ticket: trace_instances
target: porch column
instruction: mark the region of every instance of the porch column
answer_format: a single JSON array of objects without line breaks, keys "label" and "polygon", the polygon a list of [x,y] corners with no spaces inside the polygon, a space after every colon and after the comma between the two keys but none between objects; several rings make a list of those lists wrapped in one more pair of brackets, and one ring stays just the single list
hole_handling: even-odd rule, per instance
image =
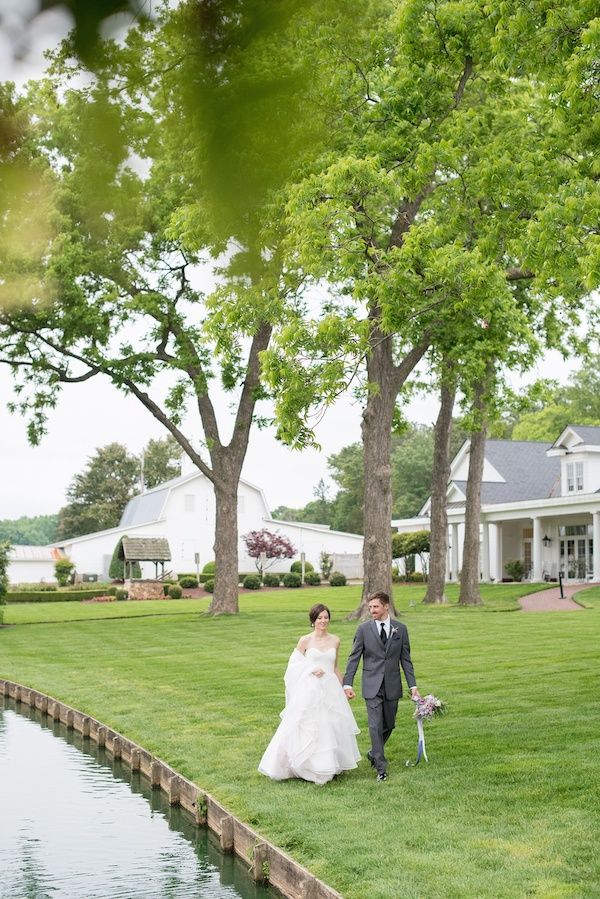
[{"label": "porch column", "polygon": [[542,536],[541,519],[538,517],[533,517],[532,560],[532,581],[542,581]]},{"label": "porch column", "polygon": [[498,521],[495,525],[496,535],[495,543],[496,551],[496,576],[495,578],[497,583],[501,583],[504,577],[503,560],[503,542],[502,523]]},{"label": "porch column", "polygon": [[482,579],[485,583],[490,581],[490,555],[489,532],[489,522],[484,520],[482,523]]},{"label": "porch column", "polygon": [[600,582],[600,511],[595,511],[593,514],[593,578],[594,582]]},{"label": "porch column", "polygon": [[452,581],[456,583],[458,580],[459,556],[458,552],[459,548],[459,527],[457,523],[452,523],[451,528],[451,567]]}]

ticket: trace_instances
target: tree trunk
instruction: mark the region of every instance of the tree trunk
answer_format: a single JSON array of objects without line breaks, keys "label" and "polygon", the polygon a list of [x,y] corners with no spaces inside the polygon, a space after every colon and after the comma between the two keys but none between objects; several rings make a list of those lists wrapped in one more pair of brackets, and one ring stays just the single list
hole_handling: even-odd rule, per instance
[{"label": "tree trunk", "polygon": [[[370,393],[363,413],[362,430],[364,453],[364,480],[363,513],[364,539],[363,552],[364,577],[361,604],[352,614],[351,618],[365,618],[368,614],[368,596],[377,591],[383,591],[392,596],[391,520],[392,506],[391,471],[391,435],[396,393],[390,385],[393,363],[379,347],[378,374],[383,374],[388,363],[391,367],[386,376],[374,381],[373,372],[369,370],[369,382],[379,384],[379,393]],[[392,342],[388,340],[383,343],[388,346]],[[395,614],[392,601],[391,610]]]},{"label": "tree trunk", "polygon": [[431,537],[430,544],[429,572],[427,590],[423,603],[446,603],[445,589],[448,545],[447,488],[450,475],[450,445],[452,425],[452,416],[456,392],[455,384],[442,383],[441,392],[441,404],[435,428],[430,518]]},{"label": "tree trunk", "polygon": [[[361,425],[364,451],[364,490],[363,513],[364,534],[363,555],[364,577],[361,604],[348,617],[352,619],[368,618],[368,598],[374,591],[385,591],[392,599],[390,611],[396,615],[392,597],[392,560],[391,537],[392,494],[391,477],[391,435],[396,398],[399,390],[426,351],[429,344],[428,338],[413,348],[398,366],[393,361],[392,336],[383,334],[376,323],[371,334],[371,348],[367,360],[367,374],[369,383],[375,387],[368,394]],[[379,310],[374,308],[370,318],[377,322]]]},{"label": "tree trunk", "polygon": [[465,530],[463,548],[463,558],[460,581],[461,582],[459,604],[464,605],[475,605],[482,604],[480,592],[480,530],[481,508],[481,491],[485,454],[487,423],[485,412],[485,386],[479,383],[475,389],[474,408],[480,414],[481,428],[471,434],[468,478],[466,495]]},{"label": "tree trunk", "polygon": [[215,583],[213,597],[208,612],[215,615],[226,614],[237,614],[239,610],[238,596],[239,590],[238,547],[237,491],[239,478],[234,477],[228,478],[221,477],[214,482],[216,510],[214,551],[215,563]]}]

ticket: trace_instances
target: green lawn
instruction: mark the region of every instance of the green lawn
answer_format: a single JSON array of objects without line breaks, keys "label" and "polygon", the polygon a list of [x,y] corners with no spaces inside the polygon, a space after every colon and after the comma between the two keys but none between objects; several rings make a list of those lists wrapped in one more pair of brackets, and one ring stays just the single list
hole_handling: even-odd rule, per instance
[{"label": "green lawn", "polygon": [[[378,785],[367,763],[323,788],[301,782],[273,783],[256,773],[258,761],[277,724],[283,701],[283,670],[298,636],[308,631],[306,610],[321,598],[333,607],[333,631],[341,636],[343,657],[348,653],[355,625],[343,618],[358,602],[359,588],[290,590],[242,596],[239,617],[212,619],[202,614],[208,601],[76,605],[53,603],[46,622],[40,605],[8,607],[0,637],[0,674],[51,694],[91,714],[147,747],[207,790],[350,899],[447,899],[521,897],[597,897],[600,893],[597,841],[600,825],[596,794],[600,771],[597,737],[600,646],[600,590],[584,591],[587,609],[581,612],[493,614],[483,612],[515,608],[516,596],[540,587],[525,584],[484,587],[485,606],[482,610],[421,606],[423,587],[399,587],[395,597],[409,631],[419,686],[446,700],[450,714],[427,725],[429,765],[405,768],[416,749],[416,730],[408,701],[400,705],[397,729],[389,745],[390,779]],[[368,746],[364,705],[359,699],[354,704],[363,752]]]}]

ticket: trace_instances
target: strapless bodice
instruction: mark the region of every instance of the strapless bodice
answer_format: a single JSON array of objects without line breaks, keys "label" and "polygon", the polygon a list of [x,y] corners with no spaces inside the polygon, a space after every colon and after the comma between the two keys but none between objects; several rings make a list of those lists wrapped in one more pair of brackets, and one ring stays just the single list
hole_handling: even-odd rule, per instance
[{"label": "strapless bodice", "polygon": [[330,672],[334,671],[336,652],[335,647],[330,647],[324,650],[314,647],[310,647],[306,650],[305,657],[312,663],[316,663],[326,671]]}]

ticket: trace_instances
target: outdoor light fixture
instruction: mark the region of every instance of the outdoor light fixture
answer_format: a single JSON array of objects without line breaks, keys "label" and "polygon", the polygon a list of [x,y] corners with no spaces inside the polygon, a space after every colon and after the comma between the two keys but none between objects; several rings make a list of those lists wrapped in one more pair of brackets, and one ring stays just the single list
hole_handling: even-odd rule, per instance
[{"label": "outdoor light fixture", "polygon": [[550,545],[551,541],[551,537],[550,539],[547,535],[545,535],[542,540],[543,543],[546,548]]}]

